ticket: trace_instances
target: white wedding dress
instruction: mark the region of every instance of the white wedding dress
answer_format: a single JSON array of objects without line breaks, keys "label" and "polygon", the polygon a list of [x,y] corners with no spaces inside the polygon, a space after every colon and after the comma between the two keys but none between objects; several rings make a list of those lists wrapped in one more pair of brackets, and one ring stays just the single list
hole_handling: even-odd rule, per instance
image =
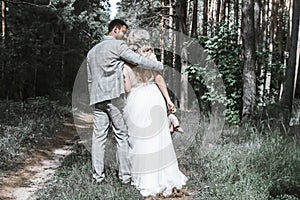
[{"label": "white wedding dress", "polygon": [[170,195],[174,187],[180,189],[186,184],[187,178],[178,168],[178,164],[169,130],[169,124],[167,116],[166,104],[161,92],[155,83],[153,78],[145,83],[138,83],[131,69],[130,71],[131,91],[127,96],[127,102],[124,111],[124,117],[128,127],[130,148],[130,155],[132,179],[132,183],[140,192],[144,196],[154,196],[159,193],[163,193],[164,196]]}]

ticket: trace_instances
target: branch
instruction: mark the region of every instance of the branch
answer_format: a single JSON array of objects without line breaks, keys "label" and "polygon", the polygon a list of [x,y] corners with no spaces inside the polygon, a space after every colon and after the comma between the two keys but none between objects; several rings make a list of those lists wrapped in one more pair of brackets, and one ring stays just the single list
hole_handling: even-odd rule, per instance
[{"label": "branch", "polygon": [[16,1],[4,0],[4,2],[12,4],[18,5],[18,4],[31,6],[36,7],[47,7],[45,8],[50,7],[56,8],[55,7],[51,2],[51,0],[48,1],[50,2],[46,5],[42,5],[26,2],[20,1],[14,2]]}]

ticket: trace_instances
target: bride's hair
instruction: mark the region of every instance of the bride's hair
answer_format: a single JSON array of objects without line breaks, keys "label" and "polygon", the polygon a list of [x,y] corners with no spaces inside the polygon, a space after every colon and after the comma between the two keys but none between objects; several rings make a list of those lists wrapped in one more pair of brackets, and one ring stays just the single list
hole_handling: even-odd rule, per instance
[{"label": "bride's hair", "polygon": [[[150,43],[150,36],[149,32],[144,29],[132,29],[127,38],[128,47],[137,53],[149,58],[154,53],[152,47]],[[136,76],[138,82],[140,82],[144,83],[154,78],[157,74],[157,72],[153,70],[147,70],[140,67],[135,67],[132,69]]]}]

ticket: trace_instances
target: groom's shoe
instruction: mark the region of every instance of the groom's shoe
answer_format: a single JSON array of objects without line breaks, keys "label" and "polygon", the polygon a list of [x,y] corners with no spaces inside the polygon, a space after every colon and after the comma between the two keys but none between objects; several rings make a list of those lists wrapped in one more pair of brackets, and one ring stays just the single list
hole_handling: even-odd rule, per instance
[{"label": "groom's shoe", "polygon": [[108,183],[107,182],[105,178],[105,176],[103,173],[102,177],[98,175],[95,173],[94,173],[92,177],[93,183],[102,184]]},{"label": "groom's shoe", "polygon": [[99,180],[94,179],[93,178],[92,183],[95,184],[99,185],[108,184],[108,181],[105,179]]}]

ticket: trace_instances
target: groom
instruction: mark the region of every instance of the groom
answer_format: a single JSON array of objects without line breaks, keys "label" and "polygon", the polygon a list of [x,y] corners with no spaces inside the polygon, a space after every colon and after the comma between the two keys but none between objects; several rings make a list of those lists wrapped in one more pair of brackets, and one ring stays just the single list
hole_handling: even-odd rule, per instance
[{"label": "groom", "polygon": [[128,156],[128,148],[129,148],[127,127],[122,116],[122,110],[124,106],[124,78],[122,73],[122,69],[125,62],[145,68],[159,71],[164,69],[162,63],[151,60],[133,52],[133,51],[129,49],[126,43],[122,40],[127,30],[128,26],[125,22],[119,19],[115,19],[110,22],[108,28],[108,33],[101,42],[96,45],[88,52],[87,57],[88,86],[90,97],[90,105],[94,105],[94,120],[92,142],[92,155],[93,177],[97,182],[101,182],[105,178],[104,169],[104,153],[110,121],[113,127],[117,144],[117,151],[119,166],[119,178],[124,183],[128,183],[131,177],[130,172]]}]

